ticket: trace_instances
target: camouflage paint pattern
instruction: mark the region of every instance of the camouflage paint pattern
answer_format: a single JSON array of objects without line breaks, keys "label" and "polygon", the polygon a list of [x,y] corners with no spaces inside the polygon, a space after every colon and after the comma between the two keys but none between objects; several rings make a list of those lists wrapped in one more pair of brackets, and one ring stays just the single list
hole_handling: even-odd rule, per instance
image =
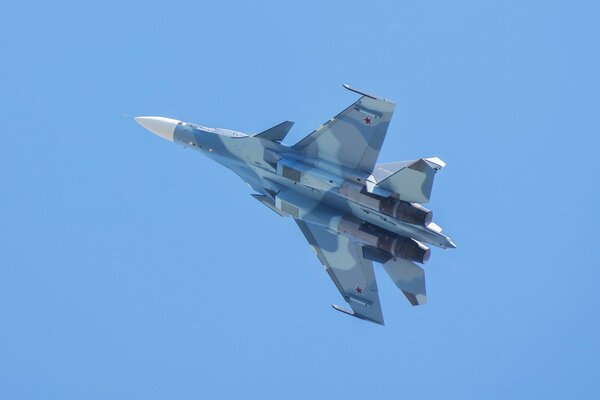
[{"label": "camouflage paint pattern", "polygon": [[382,263],[386,272],[413,305],[425,304],[426,300],[424,270],[413,262],[395,256],[378,243],[391,240],[408,238],[426,249],[424,243],[443,248],[454,248],[452,241],[434,224],[423,226],[406,222],[382,212],[381,204],[389,198],[413,203],[425,203],[429,201],[434,174],[446,164],[437,158],[423,159],[397,163],[375,164],[386,134],[395,106],[389,101],[347,88],[362,95],[359,100],[293,146],[280,144],[293,123],[288,121],[253,136],[225,129],[205,127],[180,121],[174,128],[173,141],[201,152],[236,173],[257,192],[253,196],[279,215],[293,217],[326,270],[352,311],[345,310],[338,306],[334,308],[359,318],[382,324],[383,319],[373,267],[373,260]]}]

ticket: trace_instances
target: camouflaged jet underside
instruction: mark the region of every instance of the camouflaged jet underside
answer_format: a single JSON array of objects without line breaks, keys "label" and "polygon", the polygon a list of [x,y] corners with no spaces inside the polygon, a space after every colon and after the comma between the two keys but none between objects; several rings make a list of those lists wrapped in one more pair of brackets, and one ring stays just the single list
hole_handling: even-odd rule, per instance
[{"label": "camouflaged jet underside", "polygon": [[348,89],[361,95],[356,102],[293,146],[281,144],[294,123],[287,121],[252,136],[232,130],[205,127],[164,117],[136,117],[136,121],[158,136],[199,151],[235,172],[257,193],[251,195],[280,216],[293,217],[351,310],[334,305],[335,310],[379,324],[384,322],[372,261],[380,263],[387,274],[413,306],[426,304],[425,271],[416,263],[425,264],[432,253],[427,245],[443,248],[455,248],[454,244],[432,220],[433,213],[421,205],[429,201],[435,174],[446,165],[437,157],[390,163],[376,164],[395,106],[392,102],[343,85]]}]

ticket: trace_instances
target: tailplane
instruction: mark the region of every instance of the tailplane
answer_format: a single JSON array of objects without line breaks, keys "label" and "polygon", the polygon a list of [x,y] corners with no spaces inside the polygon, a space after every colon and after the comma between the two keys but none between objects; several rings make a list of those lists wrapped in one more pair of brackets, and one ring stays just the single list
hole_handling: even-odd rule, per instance
[{"label": "tailplane", "polygon": [[413,262],[401,259],[392,259],[383,264],[384,269],[389,276],[413,306],[421,305],[425,304],[427,300],[426,295],[425,278],[425,274],[423,269],[415,264]]},{"label": "tailplane", "polygon": [[381,164],[377,164],[367,182],[367,189],[369,192],[385,196],[396,195],[402,200],[409,202],[420,203],[425,203],[429,202],[435,173],[446,165],[443,161],[436,157],[409,161]]}]

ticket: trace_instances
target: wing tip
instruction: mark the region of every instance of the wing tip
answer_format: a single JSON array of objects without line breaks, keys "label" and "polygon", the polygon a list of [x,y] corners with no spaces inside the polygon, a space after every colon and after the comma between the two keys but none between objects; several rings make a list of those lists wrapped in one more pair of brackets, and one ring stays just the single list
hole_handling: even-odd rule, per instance
[{"label": "wing tip", "polygon": [[389,101],[389,100],[382,98],[376,96],[365,92],[358,89],[354,88],[348,84],[343,84],[342,86],[346,89],[348,90],[364,96],[368,97],[372,99],[377,100]]},{"label": "wing tip", "polygon": [[336,310],[340,312],[354,317],[374,323],[383,326],[385,326],[383,319],[381,321],[372,319],[356,313],[353,311],[348,310],[340,306],[334,304],[330,305]]}]

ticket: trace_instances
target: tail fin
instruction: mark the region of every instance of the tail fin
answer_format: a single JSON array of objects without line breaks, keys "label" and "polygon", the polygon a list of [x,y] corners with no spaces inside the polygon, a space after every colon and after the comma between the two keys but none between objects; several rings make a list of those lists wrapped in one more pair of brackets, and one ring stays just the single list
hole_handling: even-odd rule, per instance
[{"label": "tail fin", "polygon": [[286,121],[253,136],[263,139],[277,142],[281,142],[287,135],[294,124],[294,122],[289,121]]},{"label": "tail fin", "polygon": [[369,179],[367,189],[375,194],[382,189],[390,193],[399,195],[400,199],[408,202],[423,203],[427,203],[430,199],[434,176],[437,171],[445,166],[444,162],[438,158],[426,158],[413,161],[383,164],[378,164]]}]

